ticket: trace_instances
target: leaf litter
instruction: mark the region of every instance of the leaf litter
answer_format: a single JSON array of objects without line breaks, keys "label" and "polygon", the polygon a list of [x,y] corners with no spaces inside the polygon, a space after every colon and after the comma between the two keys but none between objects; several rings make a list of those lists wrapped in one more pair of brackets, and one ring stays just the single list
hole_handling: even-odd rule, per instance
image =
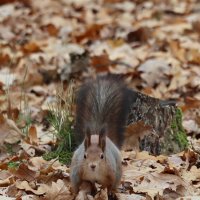
[{"label": "leaf litter", "polygon": [[[176,199],[182,200],[189,199],[193,200],[200,199],[200,151],[199,147],[200,125],[200,84],[199,80],[200,72],[200,47],[199,43],[200,35],[200,4],[198,0],[156,1],[133,1],[111,0],[98,1],[64,0],[55,1],[51,0],[35,0],[21,1],[5,0],[0,3],[0,103],[1,107],[0,122],[0,199],[19,199],[73,199],[74,197],[70,190],[69,167],[55,160],[47,161],[42,158],[42,154],[55,148],[56,140],[46,119],[49,104],[54,104],[57,84],[61,80],[66,82],[73,78],[77,80],[78,84],[88,77],[95,76],[96,73],[104,73],[108,72],[126,75],[130,85],[144,93],[162,99],[175,99],[183,111],[183,125],[187,132],[190,144],[190,149],[170,156],[161,155],[156,157],[144,152],[131,151],[122,153],[123,159],[123,178],[117,194],[119,199],[135,200],[152,199]],[[107,199],[106,190],[100,189],[96,197],[88,196],[88,199]],[[24,113],[29,110],[22,119],[19,113]]]}]

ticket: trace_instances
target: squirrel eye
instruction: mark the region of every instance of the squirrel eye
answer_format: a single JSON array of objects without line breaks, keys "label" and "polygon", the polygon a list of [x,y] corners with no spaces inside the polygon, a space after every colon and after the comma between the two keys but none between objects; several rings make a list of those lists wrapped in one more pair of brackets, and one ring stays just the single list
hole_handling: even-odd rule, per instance
[{"label": "squirrel eye", "polygon": [[101,153],[100,158],[103,159],[104,157],[103,153],[102,155]]},{"label": "squirrel eye", "polygon": [[86,153],[85,155],[84,153],[84,159],[88,158],[87,157]]}]

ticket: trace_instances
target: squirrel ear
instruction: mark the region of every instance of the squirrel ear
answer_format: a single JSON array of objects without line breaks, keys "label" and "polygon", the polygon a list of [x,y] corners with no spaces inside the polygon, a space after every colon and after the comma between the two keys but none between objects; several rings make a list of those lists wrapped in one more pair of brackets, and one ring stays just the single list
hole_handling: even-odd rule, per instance
[{"label": "squirrel ear", "polygon": [[99,134],[99,144],[100,148],[104,151],[105,150],[106,142],[106,127],[104,126],[101,130]]},{"label": "squirrel ear", "polygon": [[86,149],[90,146],[91,142],[91,135],[89,127],[86,128],[85,137],[85,142],[84,140],[85,149]]}]

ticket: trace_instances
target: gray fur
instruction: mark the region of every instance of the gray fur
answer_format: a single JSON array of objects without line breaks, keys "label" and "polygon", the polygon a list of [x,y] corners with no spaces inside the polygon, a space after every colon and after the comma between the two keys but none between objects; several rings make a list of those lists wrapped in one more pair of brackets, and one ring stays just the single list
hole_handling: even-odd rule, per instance
[{"label": "gray fur", "polygon": [[116,180],[117,181],[113,182],[113,189],[115,189],[115,188],[119,183],[121,179],[122,174],[120,169],[121,165],[121,154],[119,150],[109,138],[107,138],[106,143],[106,150],[105,155],[106,153],[107,164],[111,166],[110,168],[114,171],[114,173],[116,176]]},{"label": "gray fur", "polygon": [[85,150],[84,143],[82,143],[74,153],[73,158],[72,156],[72,161],[70,169],[70,178],[72,185],[73,188],[76,194],[78,192],[79,186],[81,182],[80,177],[80,169],[83,159]]},{"label": "gray fur", "polygon": [[107,129],[107,134],[110,139],[119,147],[120,147],[123,141],[123,135],[124,129],[126,125],[126,121],[130,104],[129,91],[122,79],[113,75],[107,76],[99,77],[94,81],[89,82],[83,85],[80,89],[77,96],[77,104],[75,129],[75,133],[76,139],[79,144],[83,141],[85,134],[85,130],[88,126],[92,134],[99,134],[102,128],[106,125],[108,130]]},{"label": "gray fur", "polygon": [[[115,175],[115,180],[110,180],[112,183],[112,189],[115,189],[120,182],[122,173],[121,172],[121,155],[119,150],[113,142],[107,137],[106,138],[106,147],[105,151],[106,163],[108,169],[107,173],[108,171],[108,174],[112,172],[110,170],[112,170]],[[70,169],[70,179],[72,184],[73,190],[74,188],[75,193],[77,193],[79,189],[79,187],[82,181],[89,181],[87,180],[81,180],[81,167],[83,164],[84,155],[85,151],[84,142],[83,142],[74,153]],[[104,175],[106,174],[102,174],[102,176]]]},{"label": "gray fur", "polygon": [[[75,130],[75,134],[76,140],[80,145],[74,153],[72,160],[70,176],[73,188],[77,193],[82,180],[82,170],[84,155],[85,151],[84,140],[87,130],[89,130],[90,134],[95,134],[100,135],[100,134],[104,128],[106,133],[107,137],[106,138],[105,155],[106,161],[105,166],[108,170],[106,172],[102,172],[102,176],[107,177],[110,173],[114,174],[114,180],[109,180],[108,184],[112,184],[112,189],[116,189],[117,185],[120,183],[121,175],[121,156],[118,147],[120,147],[123,141],[124,136],[123,135],[126,124],[126,121],[130,104],[129,90],[124,83],[120,77],[114,76],[106,76],[102,77],[98,77],[95,81],[91,81],[83,85],[80,89],[78,93],[76,102],[77,106],[76,111]],[[89,179],[94,179],[94,178],[89,176]]]}]

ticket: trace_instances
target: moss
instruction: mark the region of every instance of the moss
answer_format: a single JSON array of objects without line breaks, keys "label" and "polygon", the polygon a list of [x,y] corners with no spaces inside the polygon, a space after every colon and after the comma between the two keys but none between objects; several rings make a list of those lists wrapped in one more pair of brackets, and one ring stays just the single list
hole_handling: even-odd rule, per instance
[{"label": "moss", "polygon": [[14,169],[18,169],[18,168],[20,164],[20,162],[18,161],[14,162],[12,161],[8,163],[8,168]]},{"label": "moss", "polygon": [[188,145],[188,141],[187,138],[186,133],[182,125],[182,112],[180,108],[177,108],[176,110],[176,114],[174,120],[172,121],[171,128],[173,132],[173,140],[177,141],[179,145],[181,150],[185,149]]},{"label": "moss", "polygon": [[174,119],[173,119],[170,127],[166,130],[166,134],[164,136],[160,141],[161,151],[160,153],[165,155],[169,155],[173,153],[176,153],[182,151],[186,148],[188,147],[188,143],[186,133],[182,125],[182,111],[179,109],[181,108],[176,108]]},{"label": "moss", "polygon": [[65,164],[69,165],[71,162],[72,157],[73,153],[73,152],[66,151],[62,151],[60,152],[56,150],[56,151],[49,152],[43,155],[43,158],[48,161],[53,160],[51,159],[56,159],[56,157],[59,161],[60,162],[63,164]]},{"label": "moss", "polygon": [[58,157],[59,156],[57,152],[53,151],[55,152],[49,152],[44,154],[43,157],[45,160],[49,161]]},{"label": "moss", "polygon": [[72,157],[73,153],[74,152],[64,152],[64,151],[60,153],[59,156],[59,160],[61,163],[69,165],[71,162]]}]

